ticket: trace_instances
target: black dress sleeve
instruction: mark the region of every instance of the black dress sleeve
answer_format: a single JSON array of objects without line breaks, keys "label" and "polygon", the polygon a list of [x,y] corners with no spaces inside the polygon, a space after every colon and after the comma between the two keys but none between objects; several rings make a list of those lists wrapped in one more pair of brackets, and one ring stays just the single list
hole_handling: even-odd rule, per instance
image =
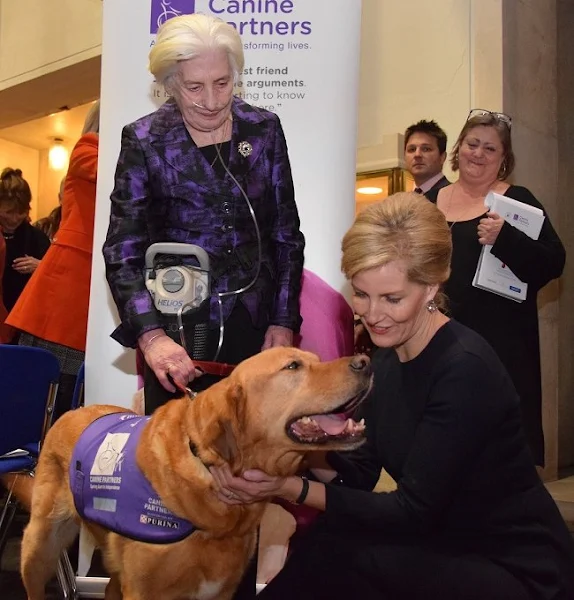
[{"label": "black dress sleeve", "polygon": [[377,493],[327,484],[325,519],[332,524],[344,522],[351,527],[399,533],[424,533],[439,527],[471,465],[486,444],[490,434],[500,426],[511,405],[507,388],[504,384],[504,372],[489,374],[482,359],[478,355],[464,353],[445,362],[430,388],[430,395],[411,447],[396,491]]},{"label": "black dress sleeve", "polygon": [[49,237],[41,230],[39,228],[31,226],[30,231],[31,238],[30,251],[31,255],[38,259],[42,259],[48,250],[51,244]]},{"label": "black dress sleeve", "polygon": [[545,218],[538,240],[534,240],[508,223],[505,222],[491,250],[492,254],[508,266],[517,277],[536,290],[541,288],[553,279],[560,277],[564,267],[566,254],[562,243],[542,205],[527,188],[516,186],[511,186],[505,195],[519,201],[543,210]]}]

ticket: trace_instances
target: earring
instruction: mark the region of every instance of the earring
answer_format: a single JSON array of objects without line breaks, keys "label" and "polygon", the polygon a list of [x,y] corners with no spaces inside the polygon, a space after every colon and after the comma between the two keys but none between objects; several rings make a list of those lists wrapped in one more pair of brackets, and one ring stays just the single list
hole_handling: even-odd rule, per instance
[{"label": "earring", "polygon": [[429,301],[426,306],[427,311],[432,314],[436,312],[438,309],[438,307],[434,299],[433,299]]}]

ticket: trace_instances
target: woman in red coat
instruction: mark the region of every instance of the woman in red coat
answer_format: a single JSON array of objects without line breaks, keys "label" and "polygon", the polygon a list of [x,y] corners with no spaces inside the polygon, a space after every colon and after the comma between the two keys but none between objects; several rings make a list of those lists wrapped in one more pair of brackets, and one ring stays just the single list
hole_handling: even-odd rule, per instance
[{"label": "woman in red coat", "polygon": [[55,419],[69,408],[78,371],[84,359],[85,352],[91,270],[97,171],[99,116],[99,101],[88,114],[82,135],[72,152],[63,192],[61,225],[47,253],[7,319],[8,324],[22,331],[19,344],[46,348],[58,357],[62,374],[56,404]]}]

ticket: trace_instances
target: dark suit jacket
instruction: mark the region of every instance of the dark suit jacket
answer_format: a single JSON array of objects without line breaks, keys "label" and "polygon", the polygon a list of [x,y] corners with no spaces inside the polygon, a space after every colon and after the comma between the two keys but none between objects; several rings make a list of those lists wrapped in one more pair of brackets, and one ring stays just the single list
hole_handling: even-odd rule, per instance
[{"label": "dark suit jacket", "polygon": [[432,191],[436,190],[437,191],[444,187],[448,186],[451,182],[445,177],[447,176],[444,176],[436,182],[426,193],[425,191],[425,195]]},{"label": "dark suit jacket", "polygon": [[[238,289],[251,282],[258,269],[257,232],[245,196],[227,172],[223,179],[218,176],[189,136],[178,108],[171,99],[156,111],[124,127],[113,192],[109,230],[103,249],[108,280],[122,323],[112,336],[126,346],[134,346],[138,337],[145,331],[161,326],[161,321],[145,284],[143,275],[145,250],[153,243],[169,241],[196,244],[207,251],[211,260],[213,298],[211,307],[212,323],[217,324],[219,316],[215,293]],[[244,190],[255,213],[262,243],[262,263],[254,286],[240,296],[256,327],[265,327],[270,324],[285,326],[297,332],[300,326],[299,299],[303,262],[304,237],[301,232],[285,138],[277,114],[254,107],[235,97],[232,108],[233,123],[229,169]],[[223,298],[224,319],[230,314],[237,296]],[[246,158],[238,152],[238,144],[248,141],[252,150]]]}]

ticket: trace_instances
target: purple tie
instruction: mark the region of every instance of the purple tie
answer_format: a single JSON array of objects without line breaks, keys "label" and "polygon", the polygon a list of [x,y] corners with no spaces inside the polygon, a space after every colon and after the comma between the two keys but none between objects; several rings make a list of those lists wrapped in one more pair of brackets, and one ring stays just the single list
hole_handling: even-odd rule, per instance
[{"label": "purple tie", "polygon": [[423,192],[421,188],[419,187],[415,187],[414,189],[414,193],[415,192],[419,194],[422,194]]}]

